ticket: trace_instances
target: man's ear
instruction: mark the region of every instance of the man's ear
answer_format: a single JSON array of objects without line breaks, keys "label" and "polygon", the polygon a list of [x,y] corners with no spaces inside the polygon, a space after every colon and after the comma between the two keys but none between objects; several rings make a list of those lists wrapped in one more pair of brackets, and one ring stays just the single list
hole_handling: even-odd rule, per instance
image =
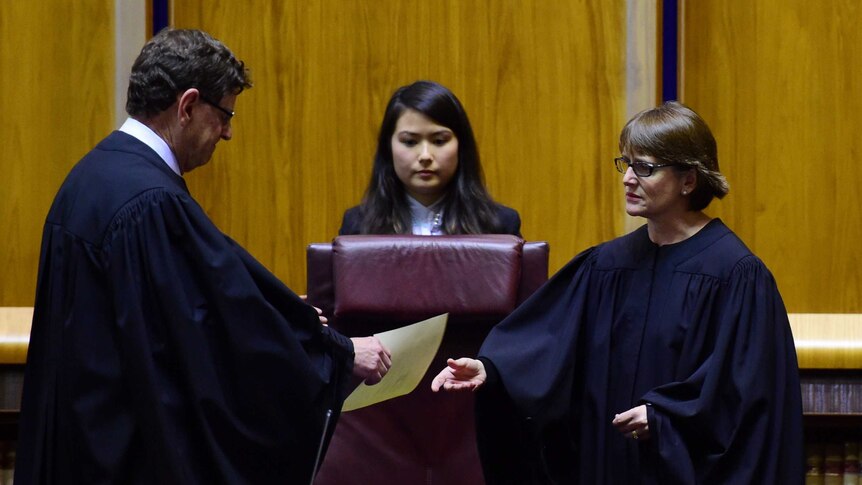
[{"label": "man's ear", "polygon": [[198,89],[194,88],[191,88],[178,95],[177,110],[177,119],[181,125],[186,125],[191,121],[193,108],[198,103],[200,96]]}]

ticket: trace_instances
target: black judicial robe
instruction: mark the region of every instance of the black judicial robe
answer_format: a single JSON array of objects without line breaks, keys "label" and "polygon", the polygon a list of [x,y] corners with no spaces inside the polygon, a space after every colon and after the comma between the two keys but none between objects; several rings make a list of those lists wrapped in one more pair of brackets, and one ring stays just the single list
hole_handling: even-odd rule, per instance
[{"label": "black judicial robe", "polygon": [[[489,384],[478,392],[477,417],[480,450],[488,483],[645,484],[802,484],[804,469],[801,395],[795,349],[785,308],[771,273],[720,220],[714,220],[687,241],[659,247],[650,241],[645,226],[630,234],[583,252],[490,333],[479,353],[481,359],[489,364]],[[611,424],[615,414],[647,402],[651,439],[637,441],[622,436]]]},{"label": "black judicial robe", "polygon": [[353,364],[351,341],[321,325],[315,312],[237,244],[219,231],[189,194],[185,184],[149,147],[123,132],[113,132],[75,166],[60,189],[45,222],[34,316],[25,378],[15,482],[23,485],[39,483],[207,484],[224,483],[309,483],[328,411],[332,410],[330,432],[339,413]]}]

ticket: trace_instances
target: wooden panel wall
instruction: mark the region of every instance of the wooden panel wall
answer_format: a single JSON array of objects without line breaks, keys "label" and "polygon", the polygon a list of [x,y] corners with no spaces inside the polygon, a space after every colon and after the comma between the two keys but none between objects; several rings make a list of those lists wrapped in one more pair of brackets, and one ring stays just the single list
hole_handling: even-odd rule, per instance
[{"label": "wooden panel wall", "polygon": [[[551,241],[553,271],[584,247],[620,234],[619,178],[609,165],[623,120],[625,2],[443,1],[432,4],[415,1],[212,2],[176,0],[173,20],[177,26],[204,28],[223,40],[251,65],[257,86],[239,99],[234,141],[222,145],[211,165],[188,175],[194,192],[218,223],[298,291],[304,289],[304,244],[333,237],[343,210],[357,202],[367,181],[376,131],[386,100],[396,87],[422,77],[437,80],[453,88],[467,107],[479,140],[489,187],[496,198],[522,212],[525,237]],[[856,27],[862,17],[862,6],[853,0],[807,1],[684,1],[682,98],[705,116],[718,137],[723,168],[732,184],[731,194],[711,211],[726,220],[772,268],[791,312],[862,313],[862,258],[854,246],[862,234],[862,198],[851,169],[860,153],[854,142],[862,116],[861,35]],[[55,190],[73,163],[111,129],[113,1],[0,1],[0,84],[2,171],[4,179],[0,193],[0,265],[0,306],[31,306],[42,221]]]},{"label": "wooden panel wall", "polygon": [[256,86],[238,99],[233,140],[220,146],[211,164],[187,175],[193,193],[223,230],[234,237],[295,290],[305,289],[305,245],[335,237],[343,211],[359,201],[368,180],[378,126],[389,97],[397,87],[419,79],[433,79],[451,88],[465,105],[477,136],[488,186],[496,199],[521,211],[525,238],[550,241],[553,272],[582,249],[618,234],[622,230],[620,180],[612,165],[624,113],[625,1],[591,2],[550,2],[542,0],[463,0],[255,1],[244,2],[187,0],[174,2],[174,25],[205,29],[223,41],[251,67]]},{"label": "wooden panel wall", "polygon": [[0,144],[3,148],[0,165],[3,180],[0,186],[0,306],[31,306],[34,298],[42,225],[55,192],[72,165],[112,129],[113,91],[113,0],[89,0],[78,2],[62,0],[5,0],[0,3],[0,103],[3,113],[0,117]]},{"label": "wooden panel wall", "polygon": [[771,0],[700,0],[684,2],[684,62],[683,99],[705,117],[718,139],[720,163],[731,184],[731,194],[712,211],[727,221],[774,272],[789,312],[861,313],[862,305],[862,257],[858,247],[862,236],[862,193],[856,171],[862,152],[858,142],[862,125],[862,34],[858,28],[862,17],[862,3],[855,0],[832,0],[823,2]]}]

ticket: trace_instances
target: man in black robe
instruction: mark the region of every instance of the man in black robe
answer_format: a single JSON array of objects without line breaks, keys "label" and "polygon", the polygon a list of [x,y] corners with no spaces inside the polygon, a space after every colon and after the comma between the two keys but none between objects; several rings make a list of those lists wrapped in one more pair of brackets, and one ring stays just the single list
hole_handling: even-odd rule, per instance
[{"label": "man in black robe", "polygon": [[378,382],[391,366],[388,352],[376,338],[349,339],[321,324],[316,312],[213,224],[188,192],[182,174],[208,162],[218,141],[231,139],[231,118],[238,93],[251,86],[246,68],[224,45],[199,30],[165,30],[146,44],[132,69],[127,104],[130,119],[76,164],[60,189],[45,222],[32,331],[25,378],[15,483],[48,483],[309,483],[352,381]]}]

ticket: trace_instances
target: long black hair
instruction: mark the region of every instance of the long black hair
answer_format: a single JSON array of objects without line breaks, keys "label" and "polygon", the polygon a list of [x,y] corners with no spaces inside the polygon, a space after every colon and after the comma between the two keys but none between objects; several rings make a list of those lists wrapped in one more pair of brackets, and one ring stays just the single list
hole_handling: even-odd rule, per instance
[{"label": "long black hair", "polygon": [[392,149],[392,138],[397,122],[404,112],[409,109],[417,111],[440,125],[452,130],[458,142],[458,165],[454,176],[447,187],[442,203],[444,217],[443,227],[446,234],[477,234],[498,232],[496,205],[486,190],[476,142],[467,114],[457,97],[446,87],[431,81],[418,81],[395,90],[386,108],[379,132],[371,179],[361,205],[362,220],[359,231],[363,234],[411,233],[412,229],[411,215],[404,186],[395,173]]}]

